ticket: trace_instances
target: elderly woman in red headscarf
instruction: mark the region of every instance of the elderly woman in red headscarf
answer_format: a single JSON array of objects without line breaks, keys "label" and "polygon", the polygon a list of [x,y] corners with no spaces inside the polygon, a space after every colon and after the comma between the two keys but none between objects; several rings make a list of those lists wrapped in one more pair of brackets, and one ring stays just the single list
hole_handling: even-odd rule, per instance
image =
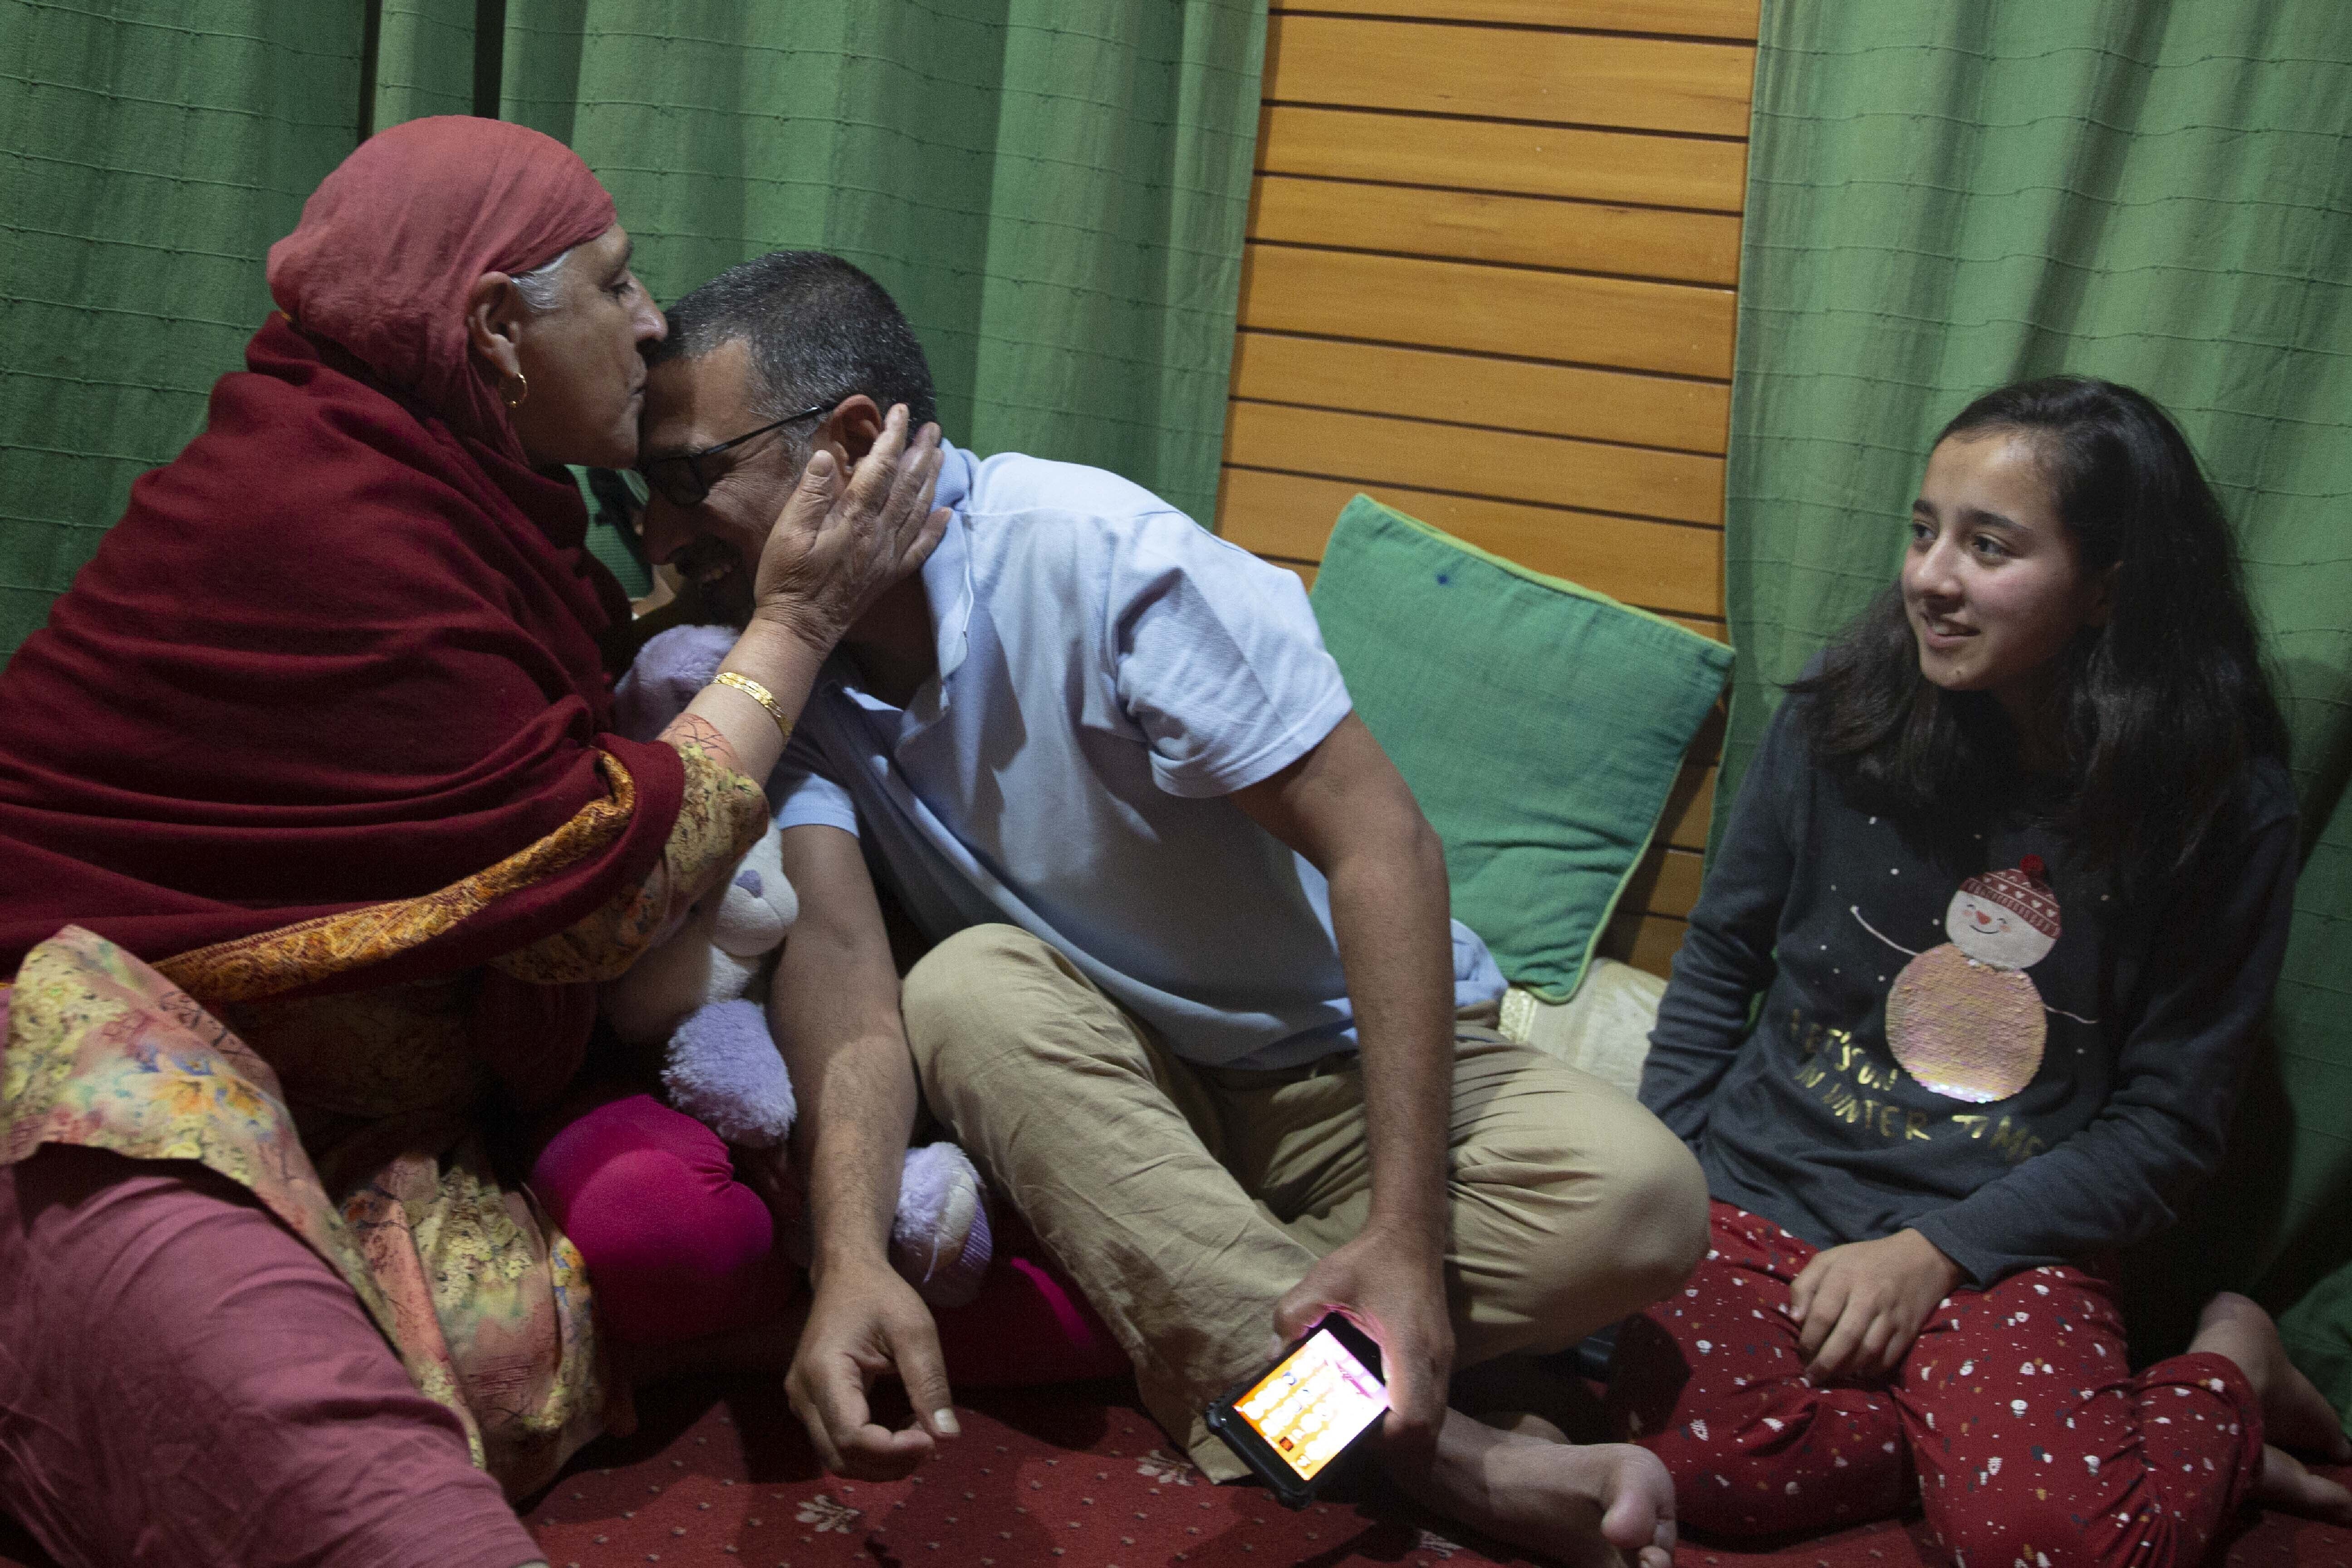
[{"label": "elderly woman in red headscarf", "polygon": [[634,461],[646,342],[664,333],[607,195],[576,155],[523,127],[456,117],[411,122],[369,140],[323,183],[268,262],[275,313],[213,395],[206,428],[173,463],[140,479],[124,519],[0,677],[0,969],[7,1041],[0,1070],[0,1503],[67,1562],[520,1564],[539,1555],[499,1493],[537,1486],[615,1413],[582,1258],[515,1182],[527,1137],[580,1069],[600,982],[625,969],[764,828],[763,779],[834,638],[931,546],[935,431],[908,439],[903,410],[853,476],[819,456],[756,566],[757,610],[718,679],[656,744],[616,736],[598,637],[629,616],[623,592],[584,549],[585,511],[562,465]]}]

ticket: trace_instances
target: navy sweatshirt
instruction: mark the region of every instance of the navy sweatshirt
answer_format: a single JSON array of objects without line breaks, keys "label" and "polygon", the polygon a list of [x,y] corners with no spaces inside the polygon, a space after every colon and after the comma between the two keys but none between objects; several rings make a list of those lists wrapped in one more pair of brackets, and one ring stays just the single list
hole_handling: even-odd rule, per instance
[{"label": "navy sweatshirt", "polygon": [[2297,852],[2294,795],[2284,766],[2266,761],[2250,770],[2200,881],[2158,910],[2125,910],[2105,878],[2079,870],[2024,780],[2009,799],[1935,828],[1935,844],[1851,805],[1836,781],[1812,765],[1795,697],[1782,703],[1745,779],[1661,1005],[1640,1098],[1699,1155],[1713,1194],[1823,1247],[1917,1228],[1981,1287],[2021,1268],[2084,1259],[2168,1226],[2182,1190],[2216,1165],[2256,1026],[2277,977],[2286,941]]}]

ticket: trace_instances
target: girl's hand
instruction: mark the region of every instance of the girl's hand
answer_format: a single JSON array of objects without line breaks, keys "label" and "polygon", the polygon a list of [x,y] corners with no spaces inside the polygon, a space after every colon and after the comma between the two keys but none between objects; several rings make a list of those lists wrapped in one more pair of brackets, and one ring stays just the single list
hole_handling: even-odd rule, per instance
[{"label": "girl's hand", "polygon": [[1820,1252],[1791,1283],[1788,1313],[1801,1324],[1800,1346],[1811,1357],[1806,1375],[1817,1378],[1881,1378],[1896,1368],[1931,1312],[1964,1279],[1963,1271],[1919,1232],[1907,1228],[1885,1238],[1832,1247]]}]

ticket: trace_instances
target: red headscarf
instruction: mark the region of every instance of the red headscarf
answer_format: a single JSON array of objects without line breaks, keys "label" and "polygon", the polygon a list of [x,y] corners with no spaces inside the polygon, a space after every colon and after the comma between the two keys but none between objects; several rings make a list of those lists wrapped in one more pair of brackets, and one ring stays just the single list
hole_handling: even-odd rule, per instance
[{"label": "red headscarf", "polygon": [[397,124],[362,142],[307,199],[299,226],[268,251],[268,281],[273,299],[306,334],[335,343],[362,362],[385,384],[411,395],[455,429],[521,458],[489,366],[471,352],[463,319],[467,293],[484,272],[526,272],[609,229],[617,221],[612,199],[582,159],[562,143],[521,125],[462,116],[438,116]]},{"label": "red headscarf", "polygon": [[612,226],[612,202],[576,155],[536,132],[491,121],[447,118],[403,124],[365,142],[311,196],[299,229],[271,251],[270,286],[297,325],[273,317],[213,392],[206,428],[172,464],[138,480],[126,515],[0,676],[0,979],[65,922],[85,924],[150,961],[370,903],[420,897],[483,871],[611,797],[597,754],[616,757],[635,782],[635,814],[595,852],[502,897],[431,941],[332,983],[338,989],[450,973],[563,929],[649,873],[678,811],[684,773],[675,751],[609,735],[611,700],[595,636],[628,609],[617,583],[584,552],[585,513],[572,484],[527,468],[488,374],[467,352],[460,301],[484,270],[525,271]]}]

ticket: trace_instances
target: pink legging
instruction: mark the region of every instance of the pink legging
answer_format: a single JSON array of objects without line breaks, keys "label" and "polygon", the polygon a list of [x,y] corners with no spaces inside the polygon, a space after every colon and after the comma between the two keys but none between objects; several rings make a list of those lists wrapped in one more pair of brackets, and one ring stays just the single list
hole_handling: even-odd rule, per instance
[{"label": "pink legging", "polygon": [[1892,1515],[1916,1488],[1940,1543],[1970,1568],[2162,1567],[2199,1563],[2219,1527],[2248,1494],[2262,1456],[2262,1415],[2251,1384],[2229,1360],[2208,1352],[2176,1356],[2134,1374],[2127,1366],[2122,1321],[2104,1280],[2064,1266],[2022,1270],[1983,1290],[1958,1289],[1934,1311],[1894,1375],[1882,1383],[1817,1383],[1806,1378],[1788,1288],[1818,1250],[1764,1218],[1717,1201],[1711,1207],[1711,1249],[1684,1289],[1628,1320],[1619,1332],[1609,1402],[1618,1430],[1665,1461],[1685,1523],[1732,1536],[1825,1529]]}]

